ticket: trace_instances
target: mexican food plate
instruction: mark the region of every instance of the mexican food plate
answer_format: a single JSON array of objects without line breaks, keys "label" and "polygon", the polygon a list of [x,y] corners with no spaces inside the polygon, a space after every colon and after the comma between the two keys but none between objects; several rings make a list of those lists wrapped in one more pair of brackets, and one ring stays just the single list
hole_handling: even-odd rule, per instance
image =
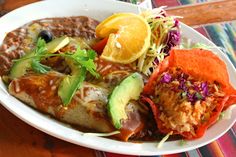
[{"label": "mexican food plate", "polygon": [[207,144],[219,138],[232,127],[236,119],[236,111],[235,107],[236,99],[236,70],[224,53],[217,46],[193,29],[178,21],[180,17],[167,15],[163,7],[150,10],[146,10],[135,5],[121,2],[106,0],[99,1],[99,6],[95,0],[73,0],[69,1],[61,0],[51,0],[31,4],[15,10],[0,18],[0,53],[0,73],[1,77],[0,92],[0,100],[2,105],[19,118],[35,128],[60,139],[89,148],[122,154],[139,155],[156,155],[176,153],[198,148]]}]

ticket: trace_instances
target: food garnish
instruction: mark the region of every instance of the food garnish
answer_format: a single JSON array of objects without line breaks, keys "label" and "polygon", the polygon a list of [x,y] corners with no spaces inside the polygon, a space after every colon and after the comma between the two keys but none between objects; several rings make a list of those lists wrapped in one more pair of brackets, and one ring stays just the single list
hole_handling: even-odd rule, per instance
[{"label": "food garnish", "polygon": [[[25,74],[27,69],[31,67],[33,71],[40,73],[45,73],[52,69],[51,68],[47,66],[40,63],[41,60],[46,58],[55,56],[60,57],[58,56],[66,58],[66,60],[71,69],[71,75],[66,76],[62,81],[59,88],[58,93],[58,94],[61,98],[63,103],[65,106],[69,104],[76,91],[77,90],[78,90],[85,79],[87,71],[91,73],[94,77],[99,77],[99,75],[96,71],[96,66],[94,62],[95,56],[96,58],[96,53],[92,50],[81,50],[79,46],[77,48],[76,52],[69,52],[58,54],[54,54],[50,53],[53,51],[48,51],[45,41],[43,39],[39,38],[37,42],[36,47],[33,53],[26,55],[20,59],[16,60],[16,62],[13,67],[11,71],[11,75],[13,79],[14,78],[22,76]],[[58,41],[53,44],[51,44],[58,48],[53,49],[55,50],[59,48],[58,47],[55,43],[59,43],[60,47],[66,43],[68,37],[62,37],[54,40]],[[22,70],[21,71],[17,71],[19,67],[19,64],[25,67],[20,69]],[[52,46],[49,47],[52,48]]]},{"label": "food garnish", "polygon": [[46,47],[48,52],[50,53],[54,53],[61,49],[62,48],[69,44],[70,40],[70,38],[66,36],[63,36],[59,38],[56,38],[50,42],[48,43],[47,43]]},{"label": "food garnish", "polygon": [[114,132],[106,133],[83,133],[83,136],[93,136],[102,137],[106,137],[116,135],[120,133],[120,131],[112,131]]},{"label": "food garnish", "polygon": [[180,146],[183,146],[187,144],[187,141],[183,139],[181,139],[179,143]]},{"label": "food garnish", "polygon": [[179,22],[177,18],[181,18],[180,17],[174,16],[167,16],[166,11],[165,13],[164,7],[160,7],[155,9],[146,11],[141,13],[141,15],[145,18],[149,25],[151,29],[151,35],[150,46],[146,53],[141,57],[139,58],[138,63],[138,67],[140,71],[147,75],[150,75],[151,73],[156,67],[165,57],[169,55],[169,53],[170,49],[176,46],[180,43],[180,37]]},{"label": "food garnish", "polygon": [[108,37],[107,37],[103,39],[98,42],[94,45],[92,47],[93,51],[94,49],[100,56],[102,54],[103,50],[107,43],[108,39]]},{"label": "food garnish", "polygon": [[69,52],[70,53],[61,54],[61,56],[65,57],[67,62],[70,67],[71,71],[71,74],[66,76],[62,81],[60,85],[58,90],[58,94],[61,98],[63,103],[65,106],[69,104],[71,101],[76,91],[80,88],[86,77],[87,70],[91,74],[97,78],[99,77],[99,75],[96,71],[96,66],[94,62],[94,61],[96,54],[94,51],[90,50],[86,51],[87,50],[81,50],[79,46],[74,54]]},{"label": "food garnish", "polygon": [[13,79],[16,78],[20,77],[26,74],[27,70],[31,68],[32,57],[31,59],[32,56],[33,58],[34,53],[33,52],[26,54],[26,55],[19,59],[14,61],[13,65],[10,71],[9,77]]},{"label": "food garnish", "polygon": [[[96,35],[99,37],[104,39],[94,45],[94,49],[99,53],[103,52],[101,56],[103,58],[114,62],[123,63],[130,63],[138,59],[137,64],[138,70],[146,75],[150,75],[151,73],[156,67],[165,57],[169,55],[169,50],[179,44],[180,40],[179,21],[177,20],[178,16],[168,16],[164,10],[164,6],[150,11],[141,12],[140,16],[142,16],[148,24],[150,29],[150,38],[148,34],[145,39],[150,39],[148,49],[142,49],[142,53],[134,53],[136,49],[132,49],[134,43],[136,46],[141,43],[133,42],[138,40],[136,33],[140,37],[140,32],[142,32],[141,27],[131,26],[134,22],[129,21],[128,17],[125,17],[130,14],[123,13],[115,14],[111,16],[102,22],[96,29]],[[124,38],[121,43],[119,41],[120,37],[120,33],[127,33],[127,38],[131,40],[132,35],[133,36],[137,37],[132,39],[132,43],[128,43],[129,40]],[[134,52],[129,54],[128,48]],[[135,30],[130,31],[128,28],[135,28]],[[128,36],[128,32],[132,33],[131,37]],[[128,61],[126,61],[128,58],[133,58]],[[128,22],[130,26],[126,26]],[[144,45],[147,47],[148,43]],[[140,31],[138,32],[135,33],[134,31]],[[127,31],[123,28],[127,28]],[[124,20],[127,22],[122,22]],[[111,37],[109,36],[111,33]]]},{"label": "food garnish", "polygon": [[34,56],[31,60],[31,67],[33,71],[40,73],[45,73],[51,70],[51,68],[47,66],[40,63],[41,59],[42,59],[42,55],[43,55],[47,53],[47,50],[45,40],[44,40],[40,38],[39,38],[37,42],[36,47],[33,53],[34,53],[33,57]]},{"label": "food garnish", "polygon": [[96,28],[96,34],[98,38],[107,38],[108,36],[108,40],[106,45],[101,55],[101,58],[114,62],[119,63],[127,64],[132,62],[136,60],[145,53],[150,45],[151,30],[147,22],[144,18],[138,15],[130,13],[117,13],[109,17],[99,24]]},{"label": "food garnish", "polygon": [[108,110],[109,114],[111,117],[113,124],[114,125],[116,129],[120,129],[122,126],[122,120],[126,120],[128,118],[126,114],[125,109],[126,105],[128,104],[130,100],[138,100],[139,97],[141,92],[142,92],[143,88],[144,85],[142,76],[138,73],[133,73],[122,81],[119,85],[115,87],[109,98],[108,105]]},{"label": "food garnish", "polygon": [[211,46],[201,43],[197,42],[199,43],[193,43],[193,41],[191,39],[183,38],[182,37],[181,42],[178,47],[178,48],[183,49],[193,49],[195,48],[209,50],[213,50],[213,48],[217,48],[221,49],[223,48],[215,46]]},{"label": "food garnish", "polygon": [[10,72],[10,76],[12,79],[15,78],[22,76],[26,74],[28,69],[29,70],[32,69],[33,71],[41,73],[45,73],[49,71],[51,68],[47,66],[40,63],[41,59],[47,55],[47,53],[54,53],[65,46],[69,43],[69,38],[65,36],[63,37],[57,38],[50,42],[46,44],[46,43],[43,39],[39,38],[38,39],[36,43],[35,49],[24,56],[22,58],[15,60]]},{"label": "food garnish", "polygon": [[161,148],[163,146],[164,142],[166,142],[171,135],[173,135],[173,131],[170,131],[169,133],[165,135],[159,143],[158,142],[157,148]]},{"label": "food garnish", "polygon": [[10,77],[12,78],[16,78],[25,75],[30,68],[36,72],[43,73],[45,73],[49,71],[50,69],[50,67],[45,66],[40,63],[41,57],[43,55],[47,52],[46,44],[44,40],[40,38],[39,38],[36,44],[36,48],[31,52],[20,59],[16,60],[14,63],[12,68],[10,72]]}]

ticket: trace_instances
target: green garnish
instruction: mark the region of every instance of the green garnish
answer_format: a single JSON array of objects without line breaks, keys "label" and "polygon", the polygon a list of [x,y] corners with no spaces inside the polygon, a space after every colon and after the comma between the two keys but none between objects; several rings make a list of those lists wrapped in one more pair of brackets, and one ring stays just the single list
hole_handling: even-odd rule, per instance
[{"label": "green garnish", "polygon": [[145,19],[148,23],[151,29],[151,37],[150,46],[146,53],[138,59],[138,63],[137,65],[140,71],[146,75],[149,75],[153,72],[151,72],[157,65],[156,61],[160,62],[164,59],[167,54],[163,52],[163,50],[167,45],[166,46],[166,41],[168,34],[169,31],[174,29],[175,23],[174,17],[170,16],[165,16],[165,12],[163,8],[164,7],[160,7],[155,9],[144,12],[141,14]]},{"label": "green garnish", "polygon": [[197,92],[196,94],[195,92],[195,95],[198,100],[202,100],[203,99],[203,95],[202,97],[201,93]]},{"label": "green garnish", "polygon": [[182,92],[181,95],[182,98],[186,98],[187,94],[187,92]]},{"label": "green garnish", "polygon": [[64,54],[61,54],[61,56],[70,58],[70,59],[74,60],[75,64],[79,64],[78,65],[83,67],[87,69],[86,70],[90,72],[91,74],[97,78],[99,77],[99,75],[96,71],[96,66],[94,62],[94,60],[96,56],[96,52],[92,50],[81,50],[79,46],[78,45],[76,52],[74,53],[68,52]]},{"label": "green garnish", "polygon": [[[72,70],[72,71],[71,75],[67,75],[62,81],[59,87],[58,94],[61,98],[63,103],[65,106],[69,104],[71,101],[73,97],[76,92],[81,86],[84,81],[85,80],[87,71],[97,78],[99,77],[99,75],[96,71],[96,66],[94,62],[94,61],[96,54],[93,50],[81,50],[80,47],[78,47],[75,53],[71,53],[71,52],[63,54],[60,55],[63,56],[68,60],[69,65]],[[65,92],[66,90],[66,94]]]},{"label": "green garnish", "polygon": [[[58,95],[61,97],[62,101],[65,106],[69,104],[76,91],[80,88],[85,79],[87,71],[97,78],[99,77],[99,75],[96,71],[96,66],[94,62],[96,56],[96,52],[92,50],[85,50],[80,49],[80,46],[78,46],[76,52],[68,52],[57,54],[51,53],[47,51],[46,44],[44,40],[40,38],[39,38],[36,44],[36,47],[33,52],[32,55],[24,57],[20,59],[16,60],[16,62],[22,61],[23,60],[27,60],[31,59],[31,61],[30,65],[32,69],[33,70],[38,73],[46,73],[51,70],[51,68],[47,66],[40,63],[41,60],[50,57],[57,56],[64,57],[66,61],[70,61],[68,63],[71,69],[73,66],[73,69],[71,73],[71,75],[67,75],[62,81],[59,87]],[[72,88],[70,90],[66,89],[67,93],[62,92],[65,91],[66,87],[62,86],[62,84],[67,84],[67,88],[68,87]],[[62,90],[59,89],[64,89]]]},{"label": "green garnish", "polygon": [[[62,54],[50,54],[52,53],[39,54],[32,56],[24,58],[19,58],[21,59],[14,60],[15,62],[29,59],[36,59],[36,63],[39,59],[37,58],[43,59],[41,58],[45,58],[59,56],[66,58],[70,58],[70,59],[74,60],[75,64],[79,65],[80,66],[85,67],[87,71],[88,71],[94,76],[97,78],[99,77],[99,75],[96,71],[96,66],[94,62],[95,56],[96,56],[96,52],[92,50],[81,50],[79,46],[78,46],[76,51],[75,53],[71,52],[67,52]],[[45,68],[46,66],[40,63]],[[49,66],[48,68],[50,68]]]},{"label": "green garnish", "polygon": [[163,146],[164,142],[166,142],[168,139],[173,133],[173,131],[169,132],[166,136],[165,135],[159,143],[158,142],[157,148],[161,148]]},{"label": "green garnish", "polygon": [[137,0],[130,0],[132,4],[137,4]]},{"label": "green garnish", "polygon": [[180,146],[183,146],[187,144],[186,140],[181,139],[179,143]]},{"label": "green garnish", "polygon": [[223,118],[225,115],[224,111],[223,113],[222,111],[219,116],[219,120],[223,119]]},{"label": "green garnish", "polygon": [[40,63],[41,59],[42,59],[41,55],[43,55],[47,53],[46,42],[42,39],[40,38],[37,40],[36,47],[33,52],[34,54],[33,56],[35,57],[32,59],[31,66],[32,70],[36,71],[34,72],[42,73],[46,73],[51,70],[51,68],[47,66]]},{"label": "green garnish", "polygon": [[114,132],[106,133],[83,133],[84,136],[91,136],[104,137],[115,135],[120,133],[120,131],[112,131]]},{"label": "green garnish", "polygon": [[208,50],[212,50],[214,48],[220,48],[221,50],[221,47],[214,46],[210,46],[203,43],[198,43],[200,42],[196,43],[192,43],[194,42],[190,40],[192,39],[182,38],[181,45],[178,47],[181,49],[191,49],[195,48]]},{"label": "green garnish", "polygon": [[212,47],[204,44],[202,43],[197,43],[193,45],[192,48],[199,48],[209,50],[211,50]]},{"label": "green garnish", "polygon": [[40,63],[41,60],[43,56],[47,54],[47,50],[45,41],[43,39],[39,38],[37,41],[36,46],[33,50],[21,58],[16,60],[12,60],[14,61],[14,63],[11,69],[10,76],[12,78],[16,78],[25,75],[29,69],[30,69],[38,73],[45,73],[51,70],[51,68],[47,66]]}]

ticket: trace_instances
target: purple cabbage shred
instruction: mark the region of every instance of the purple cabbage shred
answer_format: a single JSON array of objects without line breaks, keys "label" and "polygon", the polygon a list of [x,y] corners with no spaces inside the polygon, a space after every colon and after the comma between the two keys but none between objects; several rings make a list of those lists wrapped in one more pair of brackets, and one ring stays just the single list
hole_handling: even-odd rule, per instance
[{"label": "purple cabbage shred", "polygon": [[193,103],[199,100],[205,100],[205,98],[209,95],[208,86],[207,82],[204,82],[199,85],[191,85],[190,89],[191,88],[195,90],[195,92],[190,94],[189,89],[186,84],[187,84],[188,75],[187,75],[183,73],[180,76],[179,74],[178,81],[179,79],[179,84],[178,89],[182,90],[185,94],[186,92],[186,96],[188,100],[189,101]]},{"label": "purple cabbage shred", "polygon": [[204,97],[208,96],[209,92],[208,90],[208,86],[207,82],[203,82],[205,83],[201,83],[201,89]]},{"label": "purple cabbage shred", "polygon": [[175,22],[174,27],[179,28],[179,20],[175,19]]},{"label": "purple cabbage shred", "polygon": [[160,81],[163,83],[170,83],[171,81],[171,75],[169,73],[165,73],[165,75],[164,73]]},{"label": "purple cabbage shred", "polygon": [[188,90],[188,89],[185,83],[185,80],[180,80],[179,89],[184,90],[182,91],[187,92]]},{"label": "purple cabbage shred", "polygon": [[180,42],[181,34],[180,36],[179,26],[179,22],[176,18],[175,20],[175,23],[172,30],[169,31],[166,39],[166,45],[164,49],[163,50],[164,53],[168,55],[169,55],[169,52],[171,48],[179,44]]},{"label": "purple cabbage shred", "polygon": [[194,90],[198,92],[199,92],[200,89],[199,88],[197,85],[194,85]]},{"label": "purple cabbage shred", "polygon": [[180,84],[179,85],[179,89],[184,90],[182,91],[187,92],[188,90],[188,89],[186,85],[186,81],[188,77],[188,75],[186,75],[183,73],[179,76],[178,80],[179,79]]},{"label": "purple cabbage shred", "polygon": [[188,101],[192,102],[196,101],[194,99],[194,95],[189,93],[188,91],[187,95]]}]

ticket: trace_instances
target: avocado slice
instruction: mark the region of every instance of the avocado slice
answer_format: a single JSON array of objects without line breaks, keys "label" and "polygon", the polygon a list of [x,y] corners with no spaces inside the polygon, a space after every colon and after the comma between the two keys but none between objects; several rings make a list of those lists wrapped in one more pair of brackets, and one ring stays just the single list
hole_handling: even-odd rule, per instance
[{"label": "avocado slice", "polygon": [[48,43],[47,43],[46,47],[49,53],[54,53],[56,52],[67,45],[68,43],[69,45],[70,39],[70,38],[66,36],[61,36],[63,37],[57,38],[55,39]]},{"label": "avocado slice", "polygon": [[137,100],[139,97],[141,92],[142,92],[144,85],[142,77],[143,76],[138,73],[137,72],[132,74],[126,78],[114,89],[109,98],[108,105],[108,111],[110,116],[112,120],[112,122],[116,129],[120,129],[122,127],[121,120],[124,120],[128,118],[126,113],[125,110],[126,105],[128,104],[130,100]]},{"label": "avocado slice", "polygon": [[[31,58],[34,54],[32,52],[27,54],[23,57],[21,58],[24,60],[17,61],[14,63],[11,69],[10,74],[10,78],[13,78],[11,79],[16,78],[22,76],[25,74],[26,74],[26,70],[30,68],[31,66],[31,61],[30,56]],[[29,59],[24,59],[24,58],[28,58]]]},{"label": "avocado slice", "polygon": [[[25,75],[27,71],[31,66],[32,58],[29,58],[34,56],[34,52],[29,52],[29,53],[22,57],[21,60],[15,62],[12,67],[10,72],[10,76],[12,79]],[[57,52],[57,51],[65,46],[70,42],[69,37],[64,37],[66,36],[58,38],[57,38],[47,44],[46,45],[47,50],[49,53],[53,53]]]},{"label": "avocado slice", "polygon": [[64,105],[68,105],[73,97],[78,88],[80,88],[80,87],[85,79],[86,73],[86,68],[82,67],[79,66],[75,64],[72,60],[68,59],[66,59],[66,61],[69,66],[71,70],[71,75],[65,75],[58,89],[58,94],[60,97]]}]

